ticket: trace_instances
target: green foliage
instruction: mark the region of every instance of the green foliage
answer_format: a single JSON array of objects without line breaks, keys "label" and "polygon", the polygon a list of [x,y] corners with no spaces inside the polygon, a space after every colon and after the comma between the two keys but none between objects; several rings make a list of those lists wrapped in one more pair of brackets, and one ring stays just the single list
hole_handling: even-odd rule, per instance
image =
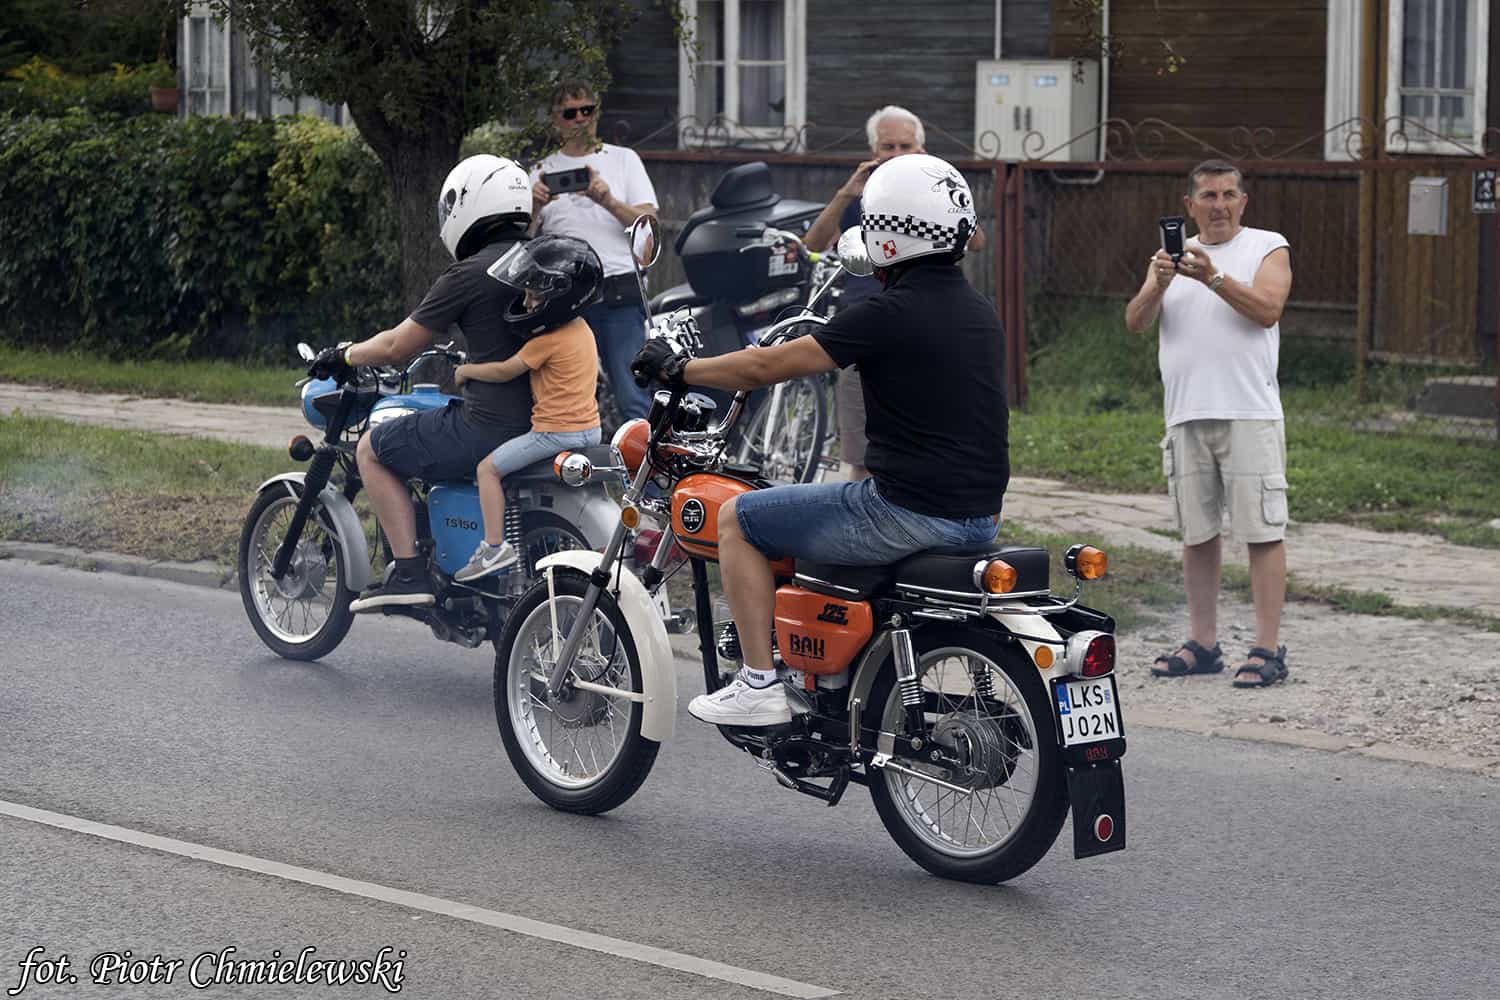
[{"label": "green foliage", "polygon": [[268,356],[279,361],[298,338],[317,343],[368,335],[396,314],[395,242],[391,208],[379,165],[356,135],[325,123],[297,119],[263,122],[201,117],[182,123],[162,117],[102,118],[75,111],[58,119],[0,116],[0,230],[19,235],[0,259],[0,336],[13,343],[55,348],[83,346],[116,357]]},{"label": "green foliage", "polygon": [[117,64],[108,72],[86,75],[72,75],[37,56],[10,71],[0,86],[0,111],[48,116],[60,116],[76,108],[96,112],[126,115],[150,113],[149,88],[153,86],[175,86],[174,72],[164,63],[148,63],[133,67]]},{"label": "green foliage", "polygon": [[0,75],[36,56],[60,67],[65,73],[83,76],[106,73],[116,64],[132,65],[170,59],[175,49],[177,19],[185,8],[185,0],[0,0]]}]

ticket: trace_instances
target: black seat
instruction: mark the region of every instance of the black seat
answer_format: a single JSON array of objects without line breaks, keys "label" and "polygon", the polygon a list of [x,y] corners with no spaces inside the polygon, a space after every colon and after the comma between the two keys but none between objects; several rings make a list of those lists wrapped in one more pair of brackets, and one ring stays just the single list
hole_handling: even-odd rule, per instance
[{"label": "black seat", "polygon": [[978,595],[978,591],[972,574],[977,563],[994,559],[1003,559],[1017,571],[1017,583],[1011,592],[1019,594],[1046,592],[1049,586],[1049,558],[1046,549],[1026,546],[1006,546],[986,552],[961,554],[931,550],[915,554],[900,562],[894,569],[897,588],[949,595]]},{"label": "black seat", "polygon": [[690,284],[683,283],[667,289],[652,297],[649,307],[650,312],[653,316],[671,313],[682,308],[692,308],[707,304],[712,301],[706,296],[700,295],[693,290]]},{"label": "black seat", "polygon": [[[551,482],[558,482],[554,468],[555,455],[534,463],[503,477],[503,482],[507,485],[522,483]],[[614,449],[606,443],[582,448],[568,449],[586,456],[595,467],[615,465]]]},{"label": "black seat", "polygon": [[849,566],[819,563],[800,559],[796,561],[795,582],[806,589],[851,601],[868,600],[874,593],[887,588],[895,578],[895,566]]},{"label": "black seat", "polygon": [[1017,570],[1018,580],[1012,592],[1017,594],[1046,592],[1049,585],[1049,558],[1046,549],[1024,546],[1008,546],[981,552],[962,553],[940,550],[927,550],[913,555],[894,565],[880,566],[846,566],[797,560],[795,582],[806,589],[852,601],[867,600],[876,593],[893,587],[939,597],[978,597],[979,593],[972,576],[977,563],[1000,557]]}]

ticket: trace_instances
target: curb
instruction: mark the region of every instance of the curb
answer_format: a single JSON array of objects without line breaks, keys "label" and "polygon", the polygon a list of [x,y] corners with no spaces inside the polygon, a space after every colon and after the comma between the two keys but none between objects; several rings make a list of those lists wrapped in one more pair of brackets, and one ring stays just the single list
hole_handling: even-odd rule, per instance
[{"label": "curb", "polygon": [[[1387,743],[1371,743],[1316,731],[1287,729],[1271,723],[1226,723],[1198,717],[1174,715],[1148,709],[1131,712],[1130,725],[1209,737],[1289,746],[1339,755],[1350,754],[1376,760],[1406,763],[1500,778],[1500,758],[1456,759],[1447,754]],[[96,552],[47,543],[0,541],[0,559],[16,559],[95,572],[108,572],[216,589],[236,589],[235,574],[210,561],[183,563],[105,552]],[[676,634],[668,637],[674,653],[698,663],[699,649],[697,637]]]}]

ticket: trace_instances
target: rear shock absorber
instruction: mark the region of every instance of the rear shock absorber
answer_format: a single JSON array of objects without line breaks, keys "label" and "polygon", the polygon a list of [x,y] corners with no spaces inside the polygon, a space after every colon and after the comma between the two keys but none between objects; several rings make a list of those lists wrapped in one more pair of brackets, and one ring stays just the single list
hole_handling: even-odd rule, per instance
[{"label": "rear shock absorber", "polygon": [[508,497],[504,513],[503,532],[503,538],[513,546],[519,555],[525,556],[521,553],[522,535],[522,515],[515,497]]},{"label": "rear shock absorber", "polygon": [[923,696],[917,670],[917,659],[908,629],[897,629],[891,633],[899,687],[905,713],[907,730],[914,747],[921,747],[925,736],[925,721],[923,713]]},{"label": "rear shock absorber", "polygon": [[976,696],[983,701],[994,697],[992,672],[987,664],[976,664],[971,662],[970,667],[971,676]]}]

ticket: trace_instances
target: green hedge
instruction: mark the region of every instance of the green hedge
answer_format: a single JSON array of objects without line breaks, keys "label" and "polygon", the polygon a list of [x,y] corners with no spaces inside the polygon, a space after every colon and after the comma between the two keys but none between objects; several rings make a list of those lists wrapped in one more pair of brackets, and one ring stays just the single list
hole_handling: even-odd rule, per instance
[{"label": "green hedge", "polygon": [[8,244],[0,259],[0,337],[15,344],[103,351],[118,357],[239,357],[281,360],[298,339],[320,344],[368,335],[399,318],[399,273],[394,216],[380,163],[355,133],[315,119],[288,118],[270,122],[218,118],[112,117],[76,111],[57,118],[0,116],[0,228]]}]

